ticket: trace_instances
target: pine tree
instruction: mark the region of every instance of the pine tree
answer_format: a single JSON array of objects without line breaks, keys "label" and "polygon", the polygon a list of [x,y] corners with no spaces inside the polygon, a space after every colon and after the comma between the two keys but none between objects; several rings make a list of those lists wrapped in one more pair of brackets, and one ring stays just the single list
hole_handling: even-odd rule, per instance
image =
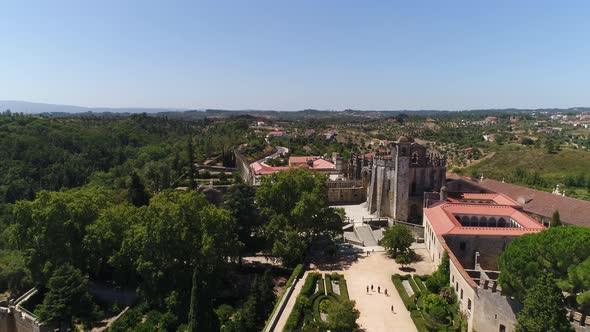
[{"label": "pine tree", "polygon": [[557,332],[574,331],[567,318],[563,295],[561,291],[555,282],[552,275],[542,275],[537,283],[530,290],[525,297],[523,310],[519,313],[516,328],[516,332]]},{"label": "pine tree", "polygon": [[561,226],[561,224],[560,215],[558,210],[555,210],[552,216],[551,222],[550,225],[552,227]]},{"label": "pine tree", "polygon": [[137,207],[147,205],[149,204],[149,195],[145,190],[144,186],[136,172],[132,172],[130,182],[128,189],[128,201],[132,204]]}]

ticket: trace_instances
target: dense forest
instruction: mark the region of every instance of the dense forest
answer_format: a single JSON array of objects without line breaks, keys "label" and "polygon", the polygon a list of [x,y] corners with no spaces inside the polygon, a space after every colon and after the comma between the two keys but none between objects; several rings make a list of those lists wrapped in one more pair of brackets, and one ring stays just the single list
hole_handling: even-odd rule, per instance
[{"label": "dense forest", "polygon": [[[45,117],[5,114],[0,116],[1,150],[2,158],[0,240],[0,297],[14,297],[35,286],[40,291],[27,303],[28,309],[49,325],[67,327],[77,323],[88,329],[99,320],[117,314],[125,304],[95,296],[98,288],[136,296],[135,304],[109,329],[113,331],[260,331],[274,307],[277,282],[289,276],[289,269],[302,262],[307,250],[315,239],[331,242],[339,229],[342,216],[326,206],[325,177],[302,169],[281,173],[264,182],[258,191],[244,184],[230,185],[218,201],[212,201],[197,188],[195,165],[213,156],[219,156],[223,165],[231,166],[233,149],[242,144],[260,140],[250,133],[248,118],[238,117],[220,121],[200,120],[191,122],[139,115],[124,117]],[[271,268],[242,264],[242,256],[259,251],[265,252],[286,267],[275,266]]]}]

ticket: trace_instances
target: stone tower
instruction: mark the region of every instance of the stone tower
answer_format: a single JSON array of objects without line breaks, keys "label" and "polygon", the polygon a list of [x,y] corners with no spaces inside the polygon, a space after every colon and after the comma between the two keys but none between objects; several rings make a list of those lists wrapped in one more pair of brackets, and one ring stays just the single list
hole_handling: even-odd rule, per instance
[{"label": "stone tower", "polygon": [[381,217],[389,217],[400,221],[421,223],[422,217],[423,198],[425,192],[438,192],[444,183],[446,170],[445,157],[432,153],[428,153],[425,147],[417,143],[411,138],[402,136],[392,144],[390,156],[375,156],[368,167],[369,173],[369,184],[367,188],[367,205],[369,212]]}]

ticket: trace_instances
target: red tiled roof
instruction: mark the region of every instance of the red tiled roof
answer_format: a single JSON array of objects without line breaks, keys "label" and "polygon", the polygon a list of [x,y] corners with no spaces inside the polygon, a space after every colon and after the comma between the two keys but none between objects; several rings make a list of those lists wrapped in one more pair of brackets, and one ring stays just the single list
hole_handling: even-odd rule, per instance
[{"label": "red tiled roof", "polygon": [[282,170],[286,170],[290,168],[286,166],[274,167],[265,165],[258,162],[253,162],[255,163],[250,164],[250,168],[254,171],[254,174],[259,175],[266,175],[275,173]]},{"label": "red tiled roof", "polygon": [[[493,236],[517,236],[529,233],[538,232],[546,228],[534,219],[510,206],[498,205],[472,204],[454,203],[443,203],[429,208],[425,208],[424,212],[438,237],[448,234],[490,235]],[[521,228],[493,227],[478,227],[462,226],[453,214],[493,216],[500,216],[512,218],[523,227]]]},{"label": "red tiled roof", "polygon": [[[323,159],[318,156],[290,156],[289,159],[289,165],[292,167],[307,167],[311,169],[324,170],[335,169],[335,165],[331,162],[327,160]],[[306,163],[310,160],[314,161],[311,167]]]},{"label": "red tiled roof", "polygon": [[507,196],[500,193],[463,193],[462,198],[466,200],[490,200],[499,205],[519,206],[523,205]]},{"label": "red tiled roof", "polygon": [[504,194],[514,200],[523,203],[525,211],[550,218],[555,210],[559,211],[561,221],[568,224],[590,227],[590,201],[586,201],[562,196],[525,187],[489,179],[486,179],[476,184],[485,189]]}]

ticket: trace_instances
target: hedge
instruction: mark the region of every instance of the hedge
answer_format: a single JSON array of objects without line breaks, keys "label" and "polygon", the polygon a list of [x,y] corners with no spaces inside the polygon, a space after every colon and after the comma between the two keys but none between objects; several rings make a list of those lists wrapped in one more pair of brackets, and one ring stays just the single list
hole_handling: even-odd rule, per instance
[{"label": "hedge", "polygon": [[421,293],[421,290],[416,283],[416,282],[412,276],[408,276],[408,278],[403,280],[408,280],[410,287],[411,287],[415,294],[417,294]]},{"label": "hedge", "polygon": [[425,321],[420,312],[416,310],[413,310],[410,314],[413,321],[418,331],[419,332],[428,332],[430,331],[427,326]]},{"label": "hedge", "polygon": [[263,330],[265,330],[274,314],[278,308],[279,305],[287,290],[293,283],[296,278],[301,278],[304,272],[303,266],[302,264],[298,264],[294,269],[291,274],[285,285],[285,289],[281,292],[280,296],[277,297],[273,310],[267,319],[265,326]]},{"label": "hedge", "polygon": [[301,275],[302,277],[304,271],[303,266],[302,264],[298,264],[294,269],[291,275],[286,284],[286,288],[287,288],[292,285],[292,284],[296,278],[301,278]]},{"label": "hedge", "polygon": [[428,291],[425,284],[421,277],[417,275],[414,275],[413,278],[416,284],[420,290],[422,292]]},{"label": "hedge", "polygon": [[345,278],[342,275],[339,282],[340,290],[341,295],[340,293],[341,298],[346,299],[344,300],[349,300],[349,295]]},{"label": "hedge", "polygon": [[295,331],[299,325],[304,315],[304,310],[306,310],[306,306],[310,306],[311,305],[309,297],[314,294],[310,294],[315,290],[315,286],[320,275],[321,274],[315,273],[310,273],[307,277],[303,286],[300,293],[297,298],[294,306],[288,318],[283,331],[289,332],[291,331]]},{"label": "hedge", "polygon": [[405,306],[407,310],[411,311],[412,307],[416,306],[415,305],[413,301],[413,297],[410,297],[406,291],[402,283],[402,278],[403,277],[398,274],[394,274],[392,277],[392,281]]}]

